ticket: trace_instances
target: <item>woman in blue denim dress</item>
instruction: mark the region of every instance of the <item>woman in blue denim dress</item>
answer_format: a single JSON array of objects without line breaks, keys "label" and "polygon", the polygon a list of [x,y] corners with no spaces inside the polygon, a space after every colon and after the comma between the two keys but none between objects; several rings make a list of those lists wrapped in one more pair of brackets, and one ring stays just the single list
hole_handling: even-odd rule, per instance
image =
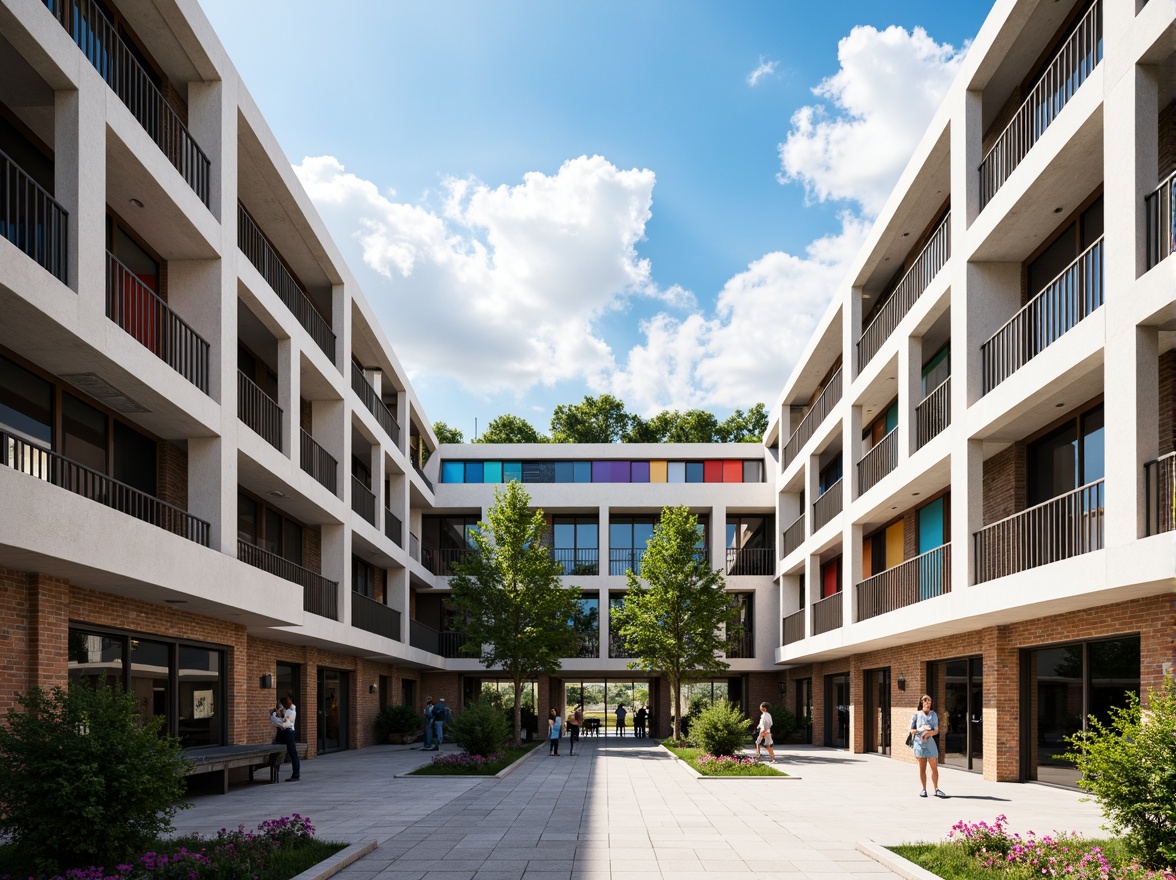
[{"label": "woman in blue denim dress", "polygon": [[937,713],[932,709],[932,698],[928,695],[922,695],[919,709],[912,718],[910,728],[913,739],[913,753],[918,762],[921,787],[919,797],[927,797],[927,768],[930,763],[932,786],[936,797],[943,798],[947,797],[938,787],[938,751],[935,737],[939,732],[939,721]]}]

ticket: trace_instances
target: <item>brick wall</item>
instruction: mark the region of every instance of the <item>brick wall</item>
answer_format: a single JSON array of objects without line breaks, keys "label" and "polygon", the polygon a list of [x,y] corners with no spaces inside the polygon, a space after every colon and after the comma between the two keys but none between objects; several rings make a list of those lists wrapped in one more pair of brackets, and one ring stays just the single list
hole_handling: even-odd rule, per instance
[{"label": "brick wall", "polygon": [[160,499],[184,510],[188,510],[188,457],[186,452],[167,440],[159,440],[157,446],[157,494]]},{"label": "brick wall", "polygon": [[1162,456],[1176,449],[1176,350],[1171,350],[1159,356],[1159,445],[1158,454]]},{"label": "brick wall", "polygon": [[30,641],[29,576],[23,572],[0,568],[0,683],[0,714],[16,706],[15,693],[25,691],[29,685],[29,671],[27,659],[30,655]]},{"label": "brick wall", "polygon": [[317,574],[321,574],[321,533],[317,528],[305,527],[303,531],[303,567]]},{"label": "brick wall", "polygon": [[983,466],[983,493],[982,497],[984,524],[989,525],[1024,509],[1026,494],[1026,467],[1025,444],[1017,442],[986,460]]},{"label": "brick wall", "polygon": [[1159,180],[1163,181],[1176,170],[1176,101],[1173,101],[1160,111],[1158,119],[1159,128],[1158,137],[1158,158]]}]

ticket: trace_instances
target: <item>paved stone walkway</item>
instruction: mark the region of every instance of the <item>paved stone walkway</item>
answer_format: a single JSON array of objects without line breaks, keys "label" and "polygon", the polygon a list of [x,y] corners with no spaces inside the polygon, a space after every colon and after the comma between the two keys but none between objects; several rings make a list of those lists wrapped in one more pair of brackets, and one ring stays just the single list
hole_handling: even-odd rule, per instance
[{"label": "paved stone walkway", "polygon": [[213,833],[223,826],[252,828],[264,819],[299,812],[310,817],[321,837],[350,843],[378,839],[379,848],[337,875],[341,880],[580,880],[585,877],[630,880],[748,879],[749,875],[824,878],[891,877],[887,869],[854,850],[856,841],[869,839],[885,844],[943,838],[958,819],[979,820],[1006,814],[1014,831],[1077,830],[1088,835],[1100,834],[1100,812],[1076,792],[1031,784],[989,783],[976,774],[942,768],[940,782],[950,799],[918,798],[917,769],[903,762],[815,747],[792,747],[776,750],[792,780],[697,780],[649,740],[584,739],[576,756],[549,757],[544,747],[505,779],[393,778],[428,761],[428,754],[404,747],[383,746],[304,761],[300,784],[237,786],[227,795],[201,795],[175,821],[179,832]]}]

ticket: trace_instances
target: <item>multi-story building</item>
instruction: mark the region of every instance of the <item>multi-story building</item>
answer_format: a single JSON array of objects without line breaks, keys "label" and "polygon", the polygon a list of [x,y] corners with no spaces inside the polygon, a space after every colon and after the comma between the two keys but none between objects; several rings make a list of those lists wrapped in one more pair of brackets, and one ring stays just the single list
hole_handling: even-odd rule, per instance
[{"label": "multi-story building", "polygon": [[663,506],[685,504],[700,517],[700,548],[723,573],[747,630],[724,677],[696,686],[753,705],[765,699],[797,709],[817,744],[890,754],[920,693],[932,693],[945,720],[944,760],[1001,779],[1073,780],[1050,758],[1084,717],[1158,682],[1173,661],[1176,450],[1176,213],[1176,14],[1171,0],[998,1],[955,83],[779,398],[763,445],[440,446],[383,330],[198,6],[191,0],[0,0],[0,648],[0,710],[25,688],[105,674],[119,680],[191,747],[269,740],[267,712],[277,693],[294,691],[310,753],[370,745],[378,707],[443,695],[456,704],[502,682],[460,651],[445,608],[450,566],[468,550],[467,534],[493,503],[493,487],[518,478],[550,521],[551,548],[595,623],[558,675],[531,684],[538,712],[600,692],[606,714],[619,702],[651,705],[654,733],[667,730],[670,694],[658,676],[633,671],[608,621]]}]

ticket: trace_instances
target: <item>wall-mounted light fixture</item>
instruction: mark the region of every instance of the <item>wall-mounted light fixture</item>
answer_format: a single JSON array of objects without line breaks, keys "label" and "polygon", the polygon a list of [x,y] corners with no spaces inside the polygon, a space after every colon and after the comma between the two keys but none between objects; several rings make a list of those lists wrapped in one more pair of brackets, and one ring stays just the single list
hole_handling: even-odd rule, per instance
[{"label": "wall-mounted light fixture", "polygon": [[897,686],[900,691],[905,691],[906,687],[906,680],[904,676],[900,673],[897,678]]},{"label": "wall-mounted light fixture", "polygon": [[369,694],[375,694],[378,692],[378,688],[377,684],[369,684]]},{"label": "wall-mounted light fixture", "polygon": [[778,686],[779,693],[782,697],[786,694],[787,682],[782,680],[777,682]]},{"label": "wall-mounted light fixture", "polygon": [[261,676],[260,681],[260,685],[261,689],[274,689],[274,684],[273,675],[270,673],[266,673]]}]

